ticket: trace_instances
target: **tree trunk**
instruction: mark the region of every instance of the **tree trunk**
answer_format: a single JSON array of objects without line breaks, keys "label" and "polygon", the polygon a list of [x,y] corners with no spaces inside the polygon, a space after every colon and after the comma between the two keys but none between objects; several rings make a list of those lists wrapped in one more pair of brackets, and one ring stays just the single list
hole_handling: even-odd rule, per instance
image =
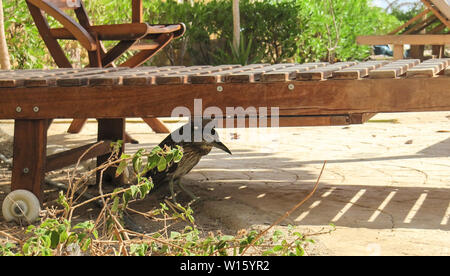
[{"label": "tree trunk", "polygon": [[237,53],[239,51],[240,39],[240,19],[239,4],[239,0],[233,0],[233,27],[234,25],[233,32],[233,45]]},{"label": "tree trunk", "polygon": [[3,69],[10,70],[11,68],[9,56],[8,52],[8,48],[6,43],[6,39],[4,27],[4,20],[3,7],[2,0],[0,0],[0,67]]}]

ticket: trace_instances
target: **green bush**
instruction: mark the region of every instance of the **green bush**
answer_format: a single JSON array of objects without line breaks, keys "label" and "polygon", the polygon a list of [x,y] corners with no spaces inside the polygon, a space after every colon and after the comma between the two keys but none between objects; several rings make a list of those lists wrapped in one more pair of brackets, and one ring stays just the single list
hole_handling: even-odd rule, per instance
[{"label": "green bush", "polygon": [[40,36],[36,27],[35,27],[31,16],[24,0],[10,0],[8,1],[3,1],[4,8],[5,28],[6,37],[10,55],[12,67],[18,69],[41,68],[51,65],[53,61],[49,55],[45,45]]},{"label": "green bush", "polygon": [[336,55],[336,59],[344,61],[347,60],[362,60],[368,57],[370,53],[370,47],[356,44],[356,36],[363,35],[386,34],[401,23],[394,17],[385,13],[382,9],[375,7],[370,7],[370,0],[354,0],[332,1],[334,10],[335,20],[331,14],[328,0],[299,0],[300,8],[304,16],[308,18],[307,24],[304,30],[299,33],[300,38],[298,44],[297,61],[301,62],[315,60],[319,59],[324,60],[328,60],[328,48],[335,45],[337,40]]},{"label": "green bush", "polygon": [[[248,57],[238,57],[238,60],[275,63],[284,62],[302,62],[333,59],[338,60],[364,59],[369,56],[370,47],[356,45],[355,39],[357,35],[383,34],[401,24],[396,17],[387,14],[381,9],[369,6],[370,0],[333,0],[336,28],[331,14],[328,0],[270,0],[264,1],[240,0],[242,34],[246,42],[244,50],[250,45],[249,51],[244,51]],[[232,40],[233,28],[231,0],[196,1],[192,5],[190,0],[180,4],[173,0],[165,1],[144,1],[144,16],[146,21],[153,24],[185,22],[187,29],[185,35],[173,42],[148,63],[155,65],[192,65],[230,63],[236,59],[229,46]],[[34,25],[24,0],[11,0],[4,3],[7,39],[12,60],[13,68],[44,68],[56,67]],[[115,0],[84,0],[85,6],[94,24],[109,24],[131,22],[131,1]],[[74,60],[73,48],[80,46],[75,42],[62,42],[61,44],[69,59]],[[87,53],[83,51],[77,57],[82,64],[87,64]],[[115,43],[108,42],[104,44],[109,48]],[[56,21],[50,20],[51,26],[56,26]]]}]

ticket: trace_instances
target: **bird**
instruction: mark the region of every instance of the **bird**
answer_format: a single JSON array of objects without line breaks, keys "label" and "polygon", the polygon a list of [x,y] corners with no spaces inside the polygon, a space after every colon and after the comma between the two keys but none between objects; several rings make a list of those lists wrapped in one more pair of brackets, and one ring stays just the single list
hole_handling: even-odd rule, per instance
[{"label": "bird", "polygon": [[146,173],[146,177],[150,178],[154,184],[155,189],[168,184],[172,200],[176,202],[174,190],[174,184],[178,184],[179,188],[191,197],[194,202],[199,199],[181,183],[181,178],[187,174],[198,164],[202,157],[208,155],[214,147],[219,149],[231,155],[233,153],[219,139],[218,133],[214,130],[214,124],[213,120],[207,119],[200,120],[191,120],[186,124],[169,134],[158,146],[162,149],[166,147],[174,148],[180,146],[183,152],[183,156],[179,162],[173,164],[161,172],[154,168]]}]

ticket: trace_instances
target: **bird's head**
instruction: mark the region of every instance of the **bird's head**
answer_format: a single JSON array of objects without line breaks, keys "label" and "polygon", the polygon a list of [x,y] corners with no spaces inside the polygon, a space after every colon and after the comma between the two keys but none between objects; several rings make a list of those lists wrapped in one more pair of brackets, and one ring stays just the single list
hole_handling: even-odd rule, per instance
[{"label": "bird's head", "polygon": [[192,144],[197,145],[205,150],[209,152],[213,147],[220,149],[230,154],[232,154],[230,150],[220,141],[218,133],[215,129],[216,125],[216,121],[209,119],[196,119],[194,118],[188,123],[172,133],[172,138],[175,142],[185,144]]}]

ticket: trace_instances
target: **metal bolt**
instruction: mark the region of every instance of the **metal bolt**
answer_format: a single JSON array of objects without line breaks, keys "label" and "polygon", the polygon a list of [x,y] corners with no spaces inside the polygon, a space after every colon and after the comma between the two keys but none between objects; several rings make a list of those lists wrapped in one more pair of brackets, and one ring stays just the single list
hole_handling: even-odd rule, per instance
[{"label": "metal bolt", "polygon": [[28,172],[29,174],[29,168],[24,168],[23,171],[23,173],[27,174]]},{"label": "metal bolt", "polygon": [[217,86],[217,90],[218,92],[222,92],[223,91],[223,87],[221,86]]},{"label": "metal bolt", "polygon": [[20,113],[22,110],[23,109],[19,106],[16,107],[16,112]]},{"label": "metal bolt", "polygon": [[295,87],[294,84],[289,84],[288,87],[288,89],[292,91],[292,89],[293,91]]},{"label": "metal bolt", "polygon": [[39,111],[39,107],[38,106],[34,106],[33,109],[33,111],[37,113]]}]

